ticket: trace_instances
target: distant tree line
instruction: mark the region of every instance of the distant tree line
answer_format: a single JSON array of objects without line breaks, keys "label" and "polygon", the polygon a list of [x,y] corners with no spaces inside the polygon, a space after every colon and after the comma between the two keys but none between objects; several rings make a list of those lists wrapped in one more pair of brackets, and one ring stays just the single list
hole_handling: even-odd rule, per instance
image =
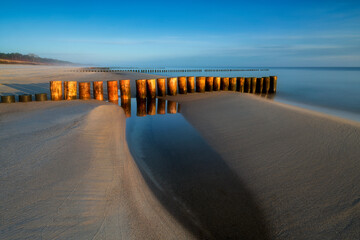
[{"label": "distant tree line", "polygon": [[18,53],[0,53],[0,59],[13,60],[20,61],[24,61],[36,63],[40,63],[57,64],[72,64],[71,62],[53,59],[47,58],[42,58],[34,54],[29,54],[25,55]]}]

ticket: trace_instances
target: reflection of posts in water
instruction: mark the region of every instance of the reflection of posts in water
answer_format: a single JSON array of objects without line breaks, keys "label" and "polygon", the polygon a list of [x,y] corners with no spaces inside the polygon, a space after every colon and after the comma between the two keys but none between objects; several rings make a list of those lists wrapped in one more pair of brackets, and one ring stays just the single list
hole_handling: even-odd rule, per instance
[{"label": "reflection of posts in water", "polygon": [[131,117],[131,98],[121,97],[121,106],[123,109],[125,113],[126,117]]},{"label": "reflection of posts in water", "polygon": [[51,100],[55,101],[62,100],[63,95],[62,92],[62,82],[60,81],[50,81],[50,88]]},{"label": "reflection of posts in water", "polygon": [[138,79],[140,80],[136,80],[136,97],[139,98],[146,98],[147,94],[146,87],[146,80],[144,79]]},{"label": "reflection of posts in water", "polygon": [[177,110],[176,111],[177,103],[178,102],[170,101],[168,99],[167,104],[167,113],[172,114],[176,114]]},{"label": "reflection of posts in water", "polygon": [[214,77],[206,77],[206,79],[205,90],[210,92],[214,90],[213,89]]},{"label": "reflection of posts in water", "polygon": [[146,79],[147,87],[147,97],[150,98],[155,98],[156,96],[156,80],[154,79],[148,79],[147,81]]},{"label": "reflection of posts in water", "polygon": [[131,98],[131,91],[130,80],[121,80],[119,81],[120,87],[121,100],[122,99],[126,99]]},{"label": "reflection of posts in water", "polygon": [[196,77],[196,92],[204,93],[205,91],[205,77],[198,76],[200,77]]},{"label": "reflection of posts in water", "polygon": [[87,100],[91,99],[90,84],[90,82],[79,82],[79,99],[86,100]]},{"label": "reflection of posts in water", "polygon": [[263,87],[263,78],[257,78],[256,87],[256,93],[262,93]]},{"label": "reflection of posts in water", "polygon": [[269,93],[276,93],[277,83],[277,76],[270,76],[270,88]]},{"label": "reflection of posts in water", "polygon": [[77,82],[75,81],[64,81],[64,99],[67,100],[72,100],[77,99]]},{"label": "reflection of posts in water", "polygon": [[146,98],[138,98],[136,99],[137,105],[137,116],[141,117],[146,116]]},{"label": "reflection of posts in water", "polygon": [[169,77],[171,78],[167,78],[167,87],[168,92],[167,94],[171,96],[175,96],[177,93],[177,78],[175,77]]},{"label": "reflection of posts in water", "polygon": [[107,81],[107,87],[108,97],[108,101],[111,102],[116,103],[118,100],[118,81],[114,80],[112,81]]},{"label": "reflection of posts in water", "polygon": [[190,93],[194,93],[195,91],[195,78],[194,76],[191,76],[187,77],[187,92]]},{"label": "reflection of posts in water", "polygon": [[263,77],[264,81],[263,79],[263,93],[268,93],[270,89],[270,77]]},{"label": "reflection of posts in water", "polygon": [[255,93],[256,91],[256,86],[257,78],[253,77],[251,79],[251,93]]},{"label": "reflection of posts in water", "polygon": [[166,89],[165,78],[158,78],[157,81],[158,96],[166,96]]},{"label": "reflection of posts in water", "polygon": [[177,113],[181,113],[181,104],[179,102],[177,105]]},{"label": "reflection of posts in water", "polygon": [[183,77],[179,77],[178,80],[178,84],[179,94],[187,94],[187,81],[185,76],[181,76]]},{"label": "reflection of posts in water", "polygon": [[165,114],[166,112],[166,100],[162,99],[158,99],[157,114]]},{"label": "reflection of posts in water", "polygon": [[218,91],[220,90],[221,82],[221,77],[214,77],[213,82],[213,91]]},{"label": "reflection of posts in water", "polygon": [[103,92],[103,81],[93,81],[93,91],[94,99],[101,101],[105,100],[104,99]]},{"label": "reflection of posts in water", "polygon": [[251,89],[251,79],[250,77],[246,77],[245,79],[245,83],[244,88],[245,93],[250,93]]},{"label": "reflection of posts in water", "polygon": [[231,91],[235,91],[236,89],[236,77],[233,77],[229,79],[229,90]]},{"label": "reflection of posts in water", "polygon": [[147,115],[155,115],[156,113],[156,98],[148,98],[147,101]]},{"label": "reflection of posts in water", "polygon": [[241,92],[242,93],[244,92],[244,88],[245,78],[243,77],[238,77],[237,80],[237,91]]},{"label": "reflection of posts in water", "polygon": [[228,91],[229,87],[229,78],[227,77],[222,77],[221,80],[221,90],[224,91]]}]

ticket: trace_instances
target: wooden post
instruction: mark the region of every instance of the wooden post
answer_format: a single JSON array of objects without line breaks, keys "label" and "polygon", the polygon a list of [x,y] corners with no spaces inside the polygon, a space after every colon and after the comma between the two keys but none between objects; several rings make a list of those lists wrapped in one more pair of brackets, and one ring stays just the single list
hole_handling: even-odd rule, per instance
[{"label": "wooden post", "polygon": [[211,92],[213,91],[214,77],[206,77],[206,83],[205,90]]},{"label": "wooden post", "polygon": [[255,93],[256,91],[256,86],[257,78],[253,77],[251,79],[251,93]]},{"label": "wooden post", "polygon": [[175,77],[169,77],[171,78],[167,78],[167,85],[168,95],[173,96],[177,95],[177,78]]},{"label": "wooden post", "polygon": [[156,113],[156,98],[148,98],[147,101],[147,115],[155,115]]},{"label": "wooden post", "polygon": [[104,99],[103,92],[103,81],[93,81],[93,91],[94,99],[101,101],[105,100]]},{"label": "wooden post", "polygon": [[251,91],[251,78],[250,77],[246,77],[245,80],[245,90],[244,88],[245,93],[250,93]]},{"label": "wooden post", "polygon": [[257,78],[256,87],[256,93],[262,93],[263,87],[263,78]]},{"label": "wooden post", "polygon": [[187,94],[187,82],[186,77],[182,76],[183,77],[179,77],[178,80],[178,84],[179,94]]},{"label": "wooden post", "polygon": [[32,100],[32,95],[28,94],[23,94],[25,95],[19,95],[19,102],[31,102]]},{"label": "wooden post", "polygon": [[130,117],[131,117],[131,98],[121,97],[121,106],[123,109],[127,118]]},{"label": "wooden post", "polygon": [[213,91],[219,91],[221,86],[221,78],[219,77],[215,77],[213,83]]},{"label": "wooden post", "polygon": [[244,91],[244,86],[245,78],[243,77],[238,77],[237,80],[237,91],[241,92],[242,94]]},{"label": "wooden post", "polygon": [[176,114],[177,112],[176,108],[177,104],[177,102],[168,100],[167,103],[167,113],[172,114]]},{"label": "wooden post", "polygon": [[161,114],[161,115],[166,113],[166,100],[162,99],[158,99],[157,114]]},{"label": "wooden post", "polygon": [[154,79],[148,79],[147,81],[146,79],[147,87],[147,97],[150,98],[156,98],[156,80]]},{"label": "wooden post", "polygon": [[158,96],[166,96],[166,89],[165,78],[158,78],[157,80]]},{"label": "wooden post", "polygon": [[263,80],[264,78],[263,85],[263,93],[268,93],[270,89],[270,77],[264,77]]},{"label": "wooden post", "polygon": [[108,101],[116,104],[118,101],[118,81],[114,80],[110,81],[107,81],[108,100]]},{"label": "wooden post", "polygon": [[50,81],[50,88],[51,100],[55,101],[62,100],[63,96],[62,91],[62,81]]},{"label": "wooden post", "polygon": [[136,99],[137,103],[137,116],[140,117],[146,116],[146,98],[138,98]]},{"label": "wooden post", "polygon": [[[146,80],[144,79],[138,79],[140,80],[136,80],[136,98],[141,98],[143,99],[147,97],[147,93]],[[146,106],[146,103],[145,104]]]},{"label": "wooden post", "polygon": [[36,94],[35,95],[35,100],[38,101],[47,101],[47,94],[45,93],[38,93]]},{"label": "wooden post", "polygon": [[75,81],[65,81],[64,84],[64,99],[67,100],[72,100],[77,99],[77,82]]},{"label": "wooden post", "polygon": [[229,89],[229,78],[227,77],[222,77],[221,80],[221,90],[224,91],[228,91]]},{"label": "wooden post", "polygon": [[277,76],[270,76],[270,88],[269,93],[276,93],[277,83]]},{"label": "wooden post", "polygon": [[131,99],[131,89],[130,80],[128,79],[126,80],[120,80],[119,83],[120,87],[120,91],[121,99]]},{"label": "wooden post", "polygon": [[236,81],[237,81],[236,77],[233,77],[229,79],[229,90],[232,91],[236,91]]},{"label": "wooden post", "polygon": [[196,77],[196,92],[204,93],[205,91],[205,77],[198,76],[200,77]]},{"label": "wooden post", "polygon": [[1,103],[14,103],[15,101],[15,95],[8,95],[4,96],[1,96]]},{"label": "wooden post", "polygon": [[190,93],[194,93],[195,91],[195,78],[194,76],[191,76],[187,77],[187,92]]},{"label": "wooden post", "polygon": [[79,99],[86,100],[87,100],[91,99],[90,86],[90,82],[79,82]]}]

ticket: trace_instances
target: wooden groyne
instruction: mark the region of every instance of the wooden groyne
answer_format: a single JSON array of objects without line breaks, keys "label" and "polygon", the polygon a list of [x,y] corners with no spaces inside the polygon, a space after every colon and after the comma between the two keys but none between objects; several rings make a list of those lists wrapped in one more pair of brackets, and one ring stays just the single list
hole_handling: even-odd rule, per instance
[{"label": "wooden groyne", "polygon": [[188,69],[160,69],[162,68],[156,69],[130,68],[126,68],[106,67],[91,67],[87,68],[83,68],[67,70],[65,71],[70,72],[121,72],[127,72],[148,73],[162,73],[187,72],[226,72],[247,71],[269,71],[269,69],[254,68],[250,69],[231,68],[225,69],[220,68],[214,69],[210,68]]}]

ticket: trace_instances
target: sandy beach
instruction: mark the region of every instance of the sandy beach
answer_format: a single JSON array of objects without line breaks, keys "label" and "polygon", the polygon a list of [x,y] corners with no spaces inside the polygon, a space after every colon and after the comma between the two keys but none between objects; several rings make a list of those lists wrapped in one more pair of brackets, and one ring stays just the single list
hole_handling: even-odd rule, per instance
[{"label": "sandy beach", "polygon": [[[34,102],[30,103],[0,104],[0,239],[216,239],[225,238],[278,239],[360,239],[360,161],[360,123],[279,103],[253,95],[223,92],[166,97],[181,102],[181,113],[211,148],[221,166],[212,176],[201,175],[200,182],[192,175],[178,181],[200,189],[202,182],[207,183],[218,181],[216,188],[222,189],[222,195],[215,201],[198,202],[196,193],[193,203],[189,200],[184,208],[189,209],[190,222],[195,222],[191,228],[175,214],[179,205],[165,205],[158,192],[154,191],[141,165],[130,153],[126,135],[126,121],[123,109],[113,104],[93,100],[85,101]],[[156,76],[137,73],[77,73],[63,71],[70,68],[15,66],[0,69],[0,93],[31,93],[48,91],[50,80],[70,80],[83,81],[152,78]],[[224,226],[233,232],[231,236],[225,231],[218,230]],[[235,177],[241,184],[231,185]],[[230,199],[222,208],[222,199]],[[250,214],[259,211],[259,217]],[[211,203],[217,203],[216,207],[211,208]],[[235,208],[233,217],[229,214]],[[212,168],[216,169],[219,165],[214,164]],[[135,91],[133,81],[132,96]],[[241,210],[244,216],[237,215]],[[206,207],[209,213],[202,211]]]}]

